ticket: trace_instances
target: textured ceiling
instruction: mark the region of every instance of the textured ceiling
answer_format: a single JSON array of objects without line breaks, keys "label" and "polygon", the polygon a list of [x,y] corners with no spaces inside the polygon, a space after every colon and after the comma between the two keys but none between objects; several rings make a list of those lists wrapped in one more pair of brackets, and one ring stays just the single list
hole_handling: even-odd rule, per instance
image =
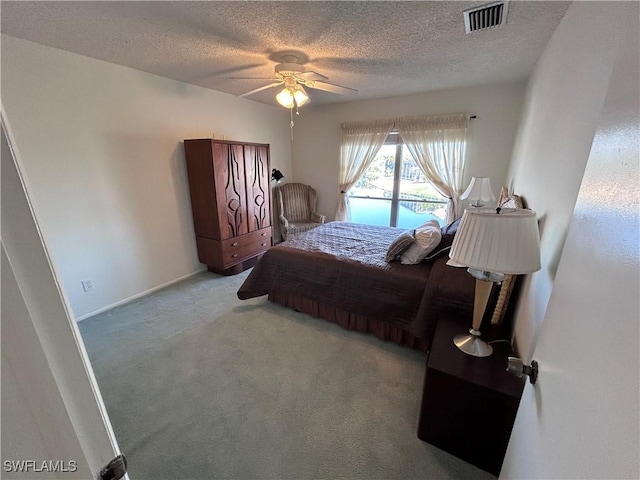
[{"label": "textured ceiling", "polygon": [[[306,68],[326,75],[330,82],[357,89],[358,93],[346,96],[315,90],[310,91],[311,105],[400,95],[448,88],[526,79],[571,2],[519,1],[509,3],[508,24],[467,35],[464,31],[463,10],[490,2],[443,1],[391,2],[357,1],[258,2],[236,1],[210,2],[167,1],[113,2],[33,2],[4,0],[1,6],[1,30],[6,34],[223,92],[238,95],[267,84],[274,73],[274,66],[282,60],[283,52],[297,51]],[[278,90],[274,88],[248,97],[253,100],[275,105],[274,96]],[[229,77],[262,77],[268,80],[234,80]]]}]

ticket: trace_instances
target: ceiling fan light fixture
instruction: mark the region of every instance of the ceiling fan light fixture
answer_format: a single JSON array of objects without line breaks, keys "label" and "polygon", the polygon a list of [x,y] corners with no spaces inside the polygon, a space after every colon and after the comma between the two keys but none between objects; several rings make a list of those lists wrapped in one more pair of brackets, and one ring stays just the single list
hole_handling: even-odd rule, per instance
[{"label": "ceiling fan light fixture", "polygon": [[299,107],[305,104],[309,101],[309,98],[303,87],[299,85],[293,86],[288,86],[284,88],[281,92],[276,95],[276,99],[279,104],[286,108],[292,108],[295,106]]},{"label": "ceiling fan light fixture", "polygon": [[281,92],[276,95],[276,99],[279,104],[286,108],[294,108],[294,94],[291,92],[289,87],[285,87]]},{"label": "ceiling fan light fixture", "polygon": [[293,96],[298,107],[302,106],[308,102],[309,98],[303,87],[299,85],[297,85],[294,92]]}]

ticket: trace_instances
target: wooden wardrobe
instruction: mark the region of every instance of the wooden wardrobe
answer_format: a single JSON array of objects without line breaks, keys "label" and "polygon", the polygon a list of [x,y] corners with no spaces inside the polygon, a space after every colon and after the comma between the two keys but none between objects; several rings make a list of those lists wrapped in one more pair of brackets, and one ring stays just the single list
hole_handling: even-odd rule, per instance
[{"label": "wooden wardrobe", "polygon": [[184,142],[193,217],[199,260],[208,266],[209,270],[219,274],[230,275],[239,273],[255,264],[259,257],[272,243],[270,188],[270,145],[210,139],[189,139]]}]

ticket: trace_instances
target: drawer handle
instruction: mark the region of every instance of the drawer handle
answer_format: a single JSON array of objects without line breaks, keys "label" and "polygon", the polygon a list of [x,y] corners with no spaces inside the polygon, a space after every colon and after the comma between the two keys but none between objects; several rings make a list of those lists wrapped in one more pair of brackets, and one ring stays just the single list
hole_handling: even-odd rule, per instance
[{"label": "drawer handle", "polygon": [[266,243],[262,243],[261,246],[266,246]]},{"label": "drawer handle", "polygon": [[231,255],[232,258],[236,258],[238,255],[239,254],[235,254]]},{"label": "drawer handle", "polygon": [[230,245],[233,247],[237,246],[239,244],[236,242],[234,242]]},{"label": "drawer handle", "polygon": [[266,233],[262,232],[264,233],[261,233],[261,236],[266,236]]}]

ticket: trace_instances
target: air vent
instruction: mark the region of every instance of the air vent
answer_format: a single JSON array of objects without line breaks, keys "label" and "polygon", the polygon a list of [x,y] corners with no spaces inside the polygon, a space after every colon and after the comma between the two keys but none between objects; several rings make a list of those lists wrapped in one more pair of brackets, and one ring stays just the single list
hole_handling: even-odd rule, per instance
[{"label": "air vent", "polygon": [[508,1],[500,1],[467,10],[463,12],[465,25],[465,30],[467,34],[478,31],[489,29],[506,23],[508,10]]}]

